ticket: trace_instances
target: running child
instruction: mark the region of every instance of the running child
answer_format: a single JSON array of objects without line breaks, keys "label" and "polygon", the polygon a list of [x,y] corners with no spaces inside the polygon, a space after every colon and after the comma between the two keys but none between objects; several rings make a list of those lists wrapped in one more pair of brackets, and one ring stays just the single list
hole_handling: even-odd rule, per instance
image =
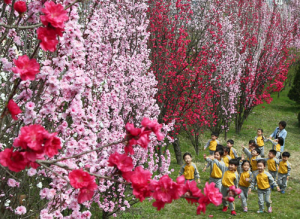
[{"label": "running child", "polygon": [[[229,188],[234,185],[236,187],[237,187],[239,179],[238,177],[237,168],[238,167],[240,162],[240,158],[236,158],[238,159],[231,159],[229,162],[228,170],[225,172],[222,181],[222,185],[221,192],[224,198],[225,197],[228,195]],[[229,206],[231,211],[231,215],[237,216],[236,215],[235,208],[235,206],[234,202],[229,202]],[[225,199],[223,199],[222,204],[223,202],[223,207],[222,211],[225,212],[228,210],[228,201]]]},{"label": "running child", "polygon": [[265,171],[265,167],[266,163],[265,160],[258,160],[257,163],[258,172],[254,173],[253,174],[252,182],[248,192],[249,194],[254,187],[256,183],[258,188],[257,192],[258,194],[258,199],[259,209],[256,213],[263,213],[264,211],[264,202],[266,202],[266,205],[268,209],[268,212],[271,213],[272,211],[271,203],[272,203],[270,199],[271,191],[270,187],[272,185],[277,188],[277,191],[280,191],[280,189],[276,182],[273,178],[269,172]]},{"label": "running child", "polygon": [[272,138],[267,139],[272,142],[273,146],[272,145],[272,149],[276,151],[276,158],[280,159],[281,152],[281,148],[284,142],[284,139],[282,137],[278,137],[276,141],[271,139]]},{"label": "running child", "polygon": [[217,133],[212,133],[211,135],[211,139],[209,140],[208,141],[204,147],[204,151],[208,146],[210,155],[214,155],[214,153],[216,150],[216,148],[219,143],[218,139],[217,141],[218,135]]},{"label": "running child", "polygon": [[239,177],[239,187],[242,191],[240,195],[242,204],[243,211],[246,212],[248,211],[247,202],[248,196],[248,192],[250,184],[252,177],[252,173],[250,170],[251,166],[249,160],[243,160],[242,165],[241,163],[242,171]]},{"label": "running child", "polygon": [[214,156],[210,155],[211,156],[206,156],[204,153],[204,158],[208,163],[210,166],[210,174],[209,183],[213,182],[215,183],[215,187],[221,190],[222,182],[222,178],[224,173],[227,169],[225,164],[222,160],[223,152],[223,150],[217,150],[219,151],[215,151]]},{"label": "running child", "polygon": [[252,166],[252,172],[255,173],[253,172],[257,171],[257,163],[256,159],[259,158],[260,158],[260,150],[258,148],[254,148],[251,152],[244,146],[242,146],[244,152],[250,160],[251,168]]},{"label": "running child", "polygon": [[260,152],[261,157],[264,157],[264,144],[266,140],[266,139],[263,135],[263,129],[258,129],[257,132],[257,136],[255,138],[255,144],[258,145],[259,150],[260,148],[261,154]]},{"label": "running child", "polygon": [[231,139],[227,141],[227,146],[230,150],[229,154],[232,159],[239,157],[238,156],[236,149],[233,148],[234,143],[235,142]]},{"label": "running child", "polygon": [[183,156],[185,163],[180,169],[178,177],[179,176],[184,175],[186,182],[187,180],[192,181],[197,180],[197,183],[201,183],[200,178],[199,172],[195,164],[193,163],[192,162],[192,155],[190,153],[186,152]]},{"label": "running child", "polygon": [[279,164],[278,176],[278,180],[277,182],[281,190],[281,193],[284,194],[287,186],[287,182],[289,178],[291,169],[291,165],[288,161],[289,157],[290,157],[290,153],[288,152],[283,152],[282,155],[282,160],[278,160],[280,161]]}]

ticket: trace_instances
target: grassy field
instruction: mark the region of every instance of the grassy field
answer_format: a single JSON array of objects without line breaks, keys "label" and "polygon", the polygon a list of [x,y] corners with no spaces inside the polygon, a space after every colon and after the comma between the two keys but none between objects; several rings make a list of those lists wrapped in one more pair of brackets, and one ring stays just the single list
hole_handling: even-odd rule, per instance
[{"label": "grassy field", "polygon": [[[196,215],[196,206],[189,205],[184,199],[177,200],[171,204],[167,205],[161,211],[157,211],[152,205],[152,201],[146,201],[133,206],[125,212],[117,216],[120,218],[136,219],[143,218],[172,218],[176,219],[201,218],[209,218],[209,215],[213,215],[213,218],[291,218],[300,218],[300,178],[299,174],[300,170],[300,152],[299,148],[300,144],[300,130],[297,118],[297,113],[300,108],[292,101],[288,99],[287,95],[288,89],[281,93],[279,99],[275,93],[271,105],[265,104],[256,107],[245,123],[243,129],[239,135],[235,134],[233,125],[228,134],[228,139],[233,139],[235,142],[235,147],[241,155],[241,144],[247,145],[249,140],[255,138],[257,128],[263,128],[265,136],[269,136],[278,125],[279,120],[284,120],[288,123],[286,129],[288,133],[286,140],[285,150],[291,152],[291,157],[289,161],[292,165],[291,177],[288,183],[288,187],[285,194],[281,194],[277,192],[273,191],[271,197],[272,201],[273,213],[269,213],[257,214],[258,206],[257,192],[252,192],[248,200],[248,213],[242,212],[240,200],[236,199],[236,205],[237,217],[231,216],[229,211],[225,213],[221,211],[222,206],[217,207],[212,204],[208,206],[206,214]],[[200,156],[196,157],[194,150],[188,140],[181,136],[180,140],[183,153],[187,151],[193,153],[193,160],[196,164],[200,172],[201,180],[200,188],[203,188],[205,183],[209,178],[209,171],[201,172],[204,166],[203,151],[200,152]],[[172,156],[171,167],[169,168],[175,170],[170,176],[175,179],[178,173],[180,166],[176,164],[175,156]],[[203,133],[202,140],[202,146],[210,137],[210,133]],[[265,153],[272,147],[271,143],[266,143]],[[225,144],[224,136],[220,135],[219,139],[221,143]],[[172,155],[175,153],[171,150]]]}]

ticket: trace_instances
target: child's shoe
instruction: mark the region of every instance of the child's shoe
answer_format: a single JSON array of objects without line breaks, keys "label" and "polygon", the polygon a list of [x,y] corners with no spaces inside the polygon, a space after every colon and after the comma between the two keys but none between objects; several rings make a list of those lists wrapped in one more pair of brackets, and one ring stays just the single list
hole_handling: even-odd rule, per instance
[{"label": "child's shoe", "polygon": [[268,210],[269,213],[272,213],[272,207],[269,207]]},{"label": "child's shoe", "polygon": [[245,206],[243,209],[244,212],[247,212],[248,210],[247,206],[246,208]]},{"label": "child's shoe", "polygon": [[231,213],[231,215],[236,216],[236,214],[235,210],[232,210]]},{"label": "child's shoe", "polygon": [[259,210],[259,211],[256,212],[258,213],[264,213],[264,211],[263,210]]},{"label": "child's shoe", "polygon": [[283,190],[280,192],[283,194],[285,194],[285,191]]},{"label": "child's shoe", "polygon": [[224,206],[222,210],[224,212],[226,212],[228,210],[228,206]]}]

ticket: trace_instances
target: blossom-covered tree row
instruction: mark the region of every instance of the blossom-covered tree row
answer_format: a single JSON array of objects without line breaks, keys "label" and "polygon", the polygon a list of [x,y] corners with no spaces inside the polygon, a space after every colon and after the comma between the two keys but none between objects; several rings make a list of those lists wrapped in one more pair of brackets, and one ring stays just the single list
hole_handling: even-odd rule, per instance
[{"label": "blossom-covered tree row", "polygon": [[[129,207],[137,201],[131,190],[130,176],[126,184],[113,162],[113,154],[118,157],[114,160],[123,160],[117,155],[129,152],[132,170],[145,164],[149,173],[154,173],[158,168],[158,159],[153,146],[165,144],[162,134],[158,135],[159,142],[153,135],[145,134],[139,140],[129,139],[128,148],[124,146],[127,123],[140,124],[144,117],[154,120],[159,114],[159,109],[154,98],[157,83],[153,74],[148,72],[150,64],[147,43],[149,35],[147,31],[148,21],[146,16],[147,6],[145,1],[126,2],[112,1],[78,1],[74,0],[56,1],[13,1],[1,1],[0,36],[1,72],[0,128],[1,150],[1,183],[0,187],[1,213],[5,217],[15,213],[24,213],[27,208],[27,215],[41,215],[41,217],[78,217],[89,218],[92,203],[96,204],[105,218]],[[156,179],[169,172],[170,155],[167,151],[167,157],[161,161],[160,174]],[[90,176],[88,182],[79,185],[73,182],[82,177],[87,171]],[[168,132],[172,125],[163,125],[162,129],[164,134]],[[160,133],[161,126],[153,131]],[[132,147],[140,143],[143,147]],[[74,174],[69,174],[76,169]]]}]

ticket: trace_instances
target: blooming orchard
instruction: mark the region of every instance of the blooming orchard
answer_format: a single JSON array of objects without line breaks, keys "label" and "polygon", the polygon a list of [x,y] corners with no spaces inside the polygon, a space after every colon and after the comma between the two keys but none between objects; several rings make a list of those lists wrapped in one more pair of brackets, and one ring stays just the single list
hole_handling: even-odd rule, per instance
[{"label": "blooming orchard", "polygon": [[[143,1],[127,2],[62,0],[64,1],[13,1],[1,1],[2,13],[0,22],[1,40],[1,100],[0,131],[1,147],[0,158],[2,183],[0,189],[1,213],[5,218],[13,214],[31,216],[37,214],[42,218],[72,218],[77,217],[88,218],[92,215],[90,211],[93,201],[102,211],[102,217],[106,218],[148,197],[155,198],[154,205],[158,210],[186,193],[190,189],[184,188],[184,181],[182,177],[175,182],[167,176],[169,172],[170,154],[166,151],[167,158],[158,156],[153,149],[157,145],[164,146],[165,134],[171,130],[171,125],[158,124],[155,120],[160,113],[154,98],[157,83],[154,76],[148,69],[150,65],[147,43],[149,35],[147,31],[148,21],[146,15],[148,5]],[[200,190],[194,187],[189,196],[199,201]],[[220,204],[220,198],[205,202],[205,206],[210,203]],[[33,190],[37,191],[40,197],[30,194]],[[31,205],[43,199],[42,205]],[[152,175],[159,168],[160,175]],[[135,124],[141,124],[142,128],[136,128]]]}]

